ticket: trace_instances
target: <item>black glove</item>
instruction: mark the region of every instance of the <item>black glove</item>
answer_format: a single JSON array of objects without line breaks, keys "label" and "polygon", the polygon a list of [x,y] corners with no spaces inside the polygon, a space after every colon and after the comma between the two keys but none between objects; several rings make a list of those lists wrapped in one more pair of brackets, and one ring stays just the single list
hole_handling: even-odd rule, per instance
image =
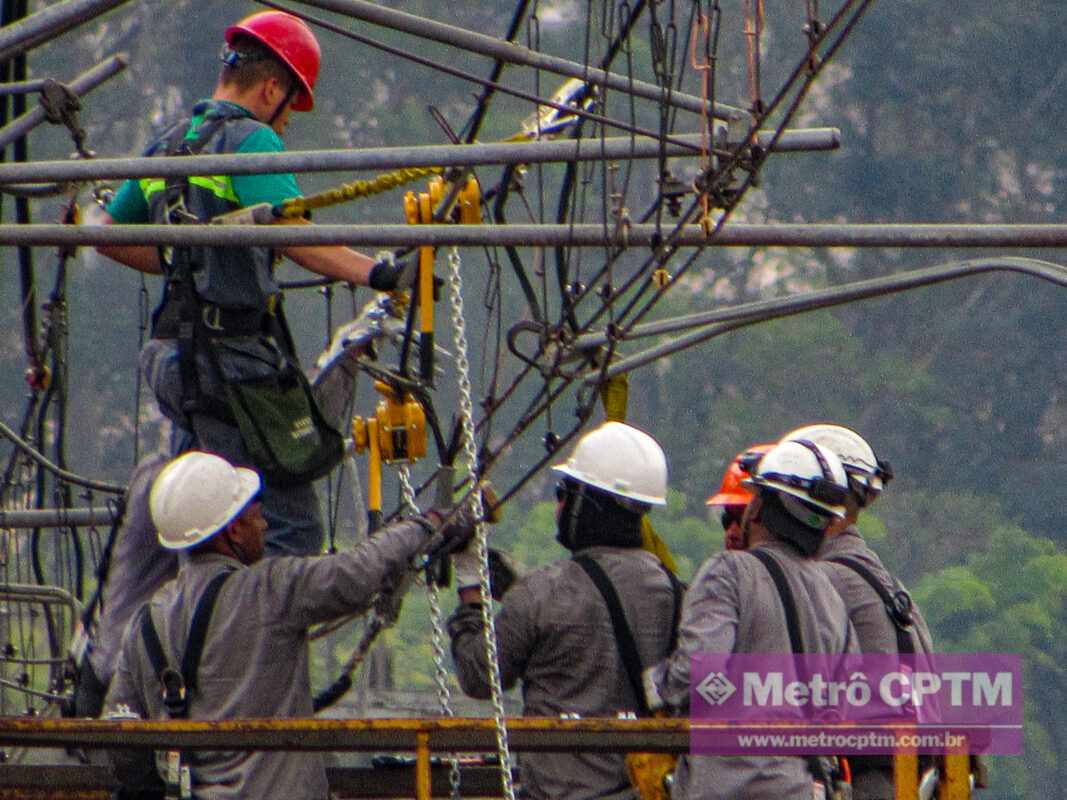
[{"label": "black glove", "polygon": [[405,262],[396,263],[390,258],[383,258],[375,263],[371,269],[368,279],[368,285],[377,291],[391,291],[410,288],[413,284],[417,276],[417,259],[410,259]]}]

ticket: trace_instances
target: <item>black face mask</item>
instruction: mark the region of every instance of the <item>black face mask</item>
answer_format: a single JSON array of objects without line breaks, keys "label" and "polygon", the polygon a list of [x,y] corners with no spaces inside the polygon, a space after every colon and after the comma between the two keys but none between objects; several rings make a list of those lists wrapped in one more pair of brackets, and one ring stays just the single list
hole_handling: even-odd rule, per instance
[{"label": "black face mask", "polygon": [[593,546],[641,547],[641,519],[644,513],[624,508],[607,493],[590,486],[566,479],[561,487],[563,505],[560,511],[557,526],[557,541],[569,550],[574,551]]}]

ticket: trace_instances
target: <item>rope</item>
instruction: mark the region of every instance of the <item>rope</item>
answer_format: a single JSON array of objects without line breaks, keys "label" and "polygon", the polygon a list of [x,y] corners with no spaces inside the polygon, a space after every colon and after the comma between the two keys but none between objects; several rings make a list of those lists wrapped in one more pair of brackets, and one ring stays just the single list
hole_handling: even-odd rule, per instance
[{"label": "rope", "polygon": [[421,178],[444,174],[444,168],[431,166],[404,168],[380,175],[370,180],[357,180],[305,197],[292,198],[281,203],[279,216],[286,219],[303,218],[308,211],[334,206],[342,203],[370,197],[402,186]]},{"label": "rope", "polygon": [[448,285],[451,310],[463,445],[466,458],[469,484],[473,488],[469,493],[470,510],[477,522],[475,540],[479,563],[479,580],[482,597],[481,611],[484,630],[487,665],[500,766],[503,795],[507,800],[515,800],[510,764],[510,754],[503,702],[503,696],[493,615],[494,605],[491,593],[488,559],[487,528],[482,520],[483,513],[482,494],[478,489],[479,480],[478,459],[473,418],[473,403],[462,292],[461,261],[458,248],[453,246],[448,255],[449,275]]}]

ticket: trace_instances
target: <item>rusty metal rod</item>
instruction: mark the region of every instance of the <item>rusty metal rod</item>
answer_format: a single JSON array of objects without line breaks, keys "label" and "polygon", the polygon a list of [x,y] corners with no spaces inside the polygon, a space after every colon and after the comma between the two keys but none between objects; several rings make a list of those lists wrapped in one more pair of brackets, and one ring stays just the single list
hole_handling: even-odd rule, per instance
[{"label": "rusty metal rod", "polygon": [[[477,718],[388,719],[259,719],[216,721],[169,720],[165,721],[121,721],[0,717],[0,744],[28,747],[130,747],[222,750],[361,751],[416,751],[420,732],[428,735],[428,746],[437,751],[492,752],[496,750],[494,720]],[[525,717],[508,720],[509,736],[516,751],[561,752],[579,749],[591,752],[624,752],[632,750],[657,750],[680,753],[689,751],[689,719],[595,719],[567,720]]]},{"label": "rusty metal rod", "polygon": [[[615,236],[602,225],[554,225],[512,224],[501,226],[471,225],[269,225],[261,226],[187,225],[139,225],[79,226],[44,224],[20,225],[0,225],[0,245],[74,246],[79,245],[165,245],[266,246],[273,247],[340,244],[368,247],[505,245],[601,247],[650,246],[668,233],[668,226],[660,231],[653,225],[635,225]],[[698,225],[685,226],[672,241],[680,246],[735,247],[772,246],[805,247],[954,248],[1059,248],[1067,246],[1067,224],[1027,225],[929,224],[866,225],[806,224],[740,225],[726,226],[709,240]]]},{"label": "rusty metal rod", "polygon": [[[333,149],[254,154],[203,155],[183,158],[99,158],[88,161],[63,160],[0,164],[0,183],[59,182],[155,177],[160,178],[199,175],[239,175],[275,172],[380,171],[422,166],[461,167],[497,164],[521,164],[659,157],[661,143],[649,137],[608,137],[602,141],[594,139],[515,143],[501,143],[356,149]],[[792,129],[783,133],[773,151],[778,153],[828,151],[840,147],[840,130],[835,128]],[[664,150],[671,157],[696,155],[691,150],[667,143]],[[674,137],[683,142],[699,146],[700,134],[682,134]],[[764,147],[773,139],[773,131],[761,131],[757,136]],[[736,141],[725,146],[736,147]]]},{"label": "rusty metal rod", "polygon": [[725,120],[748,118],[748,113],[742,109],[719,103],[710,104],[698,97],[678,92],[668,92],[656,85],[529,49],[514,43],[404,12],[364,0],[296,0],[301,4],[331,11],[360,20],[439,42],[506,62],[545,70],[562,76],[579,79],[624,93],[663,103],[699,114],[706,108],[718,118]]}]

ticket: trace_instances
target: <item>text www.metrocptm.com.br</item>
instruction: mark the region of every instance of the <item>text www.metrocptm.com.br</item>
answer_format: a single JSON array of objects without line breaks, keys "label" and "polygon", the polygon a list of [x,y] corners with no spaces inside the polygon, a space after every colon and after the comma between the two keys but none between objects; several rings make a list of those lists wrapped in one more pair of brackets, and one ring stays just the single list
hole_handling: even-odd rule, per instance
[{"label": "text www.metrocptm.com.br", "polygon": [[869,732],[837,733],[821,731],[806,733],[780,734],[737,734],[736,739],[739,748],[759,750],[764,752],[778,749],[793,750],[800,748],[824,749],[833,748],[851,752],[897,750],[949,750],[966,745],[966,737],[946,731],[921,733],[907,732]]}]

